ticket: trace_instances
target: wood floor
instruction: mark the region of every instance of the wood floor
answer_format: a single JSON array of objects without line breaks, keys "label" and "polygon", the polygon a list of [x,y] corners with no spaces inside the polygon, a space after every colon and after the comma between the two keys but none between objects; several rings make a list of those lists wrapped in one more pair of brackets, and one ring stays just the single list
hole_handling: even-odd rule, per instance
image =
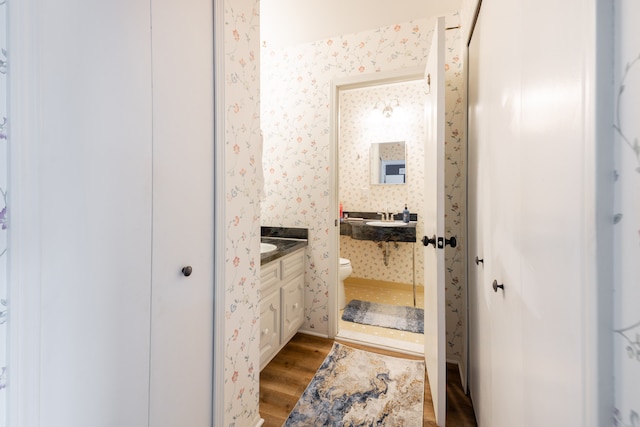
[{"label": "wood floor", "polygon": [[[327,355],[331,349],[333,340],[298,333],[269,364],[262,371],[260,377],[260,415],[265,420],[264,427],[281,427],[284,422]],[[470,399],[464,393],[461,386],[456,365],[449,365],[447,375],[447,426],[458,427],[476,427],[475,417]],[[425,382],[423,426],[436,427],[431,395],[427,380]],[[411,359],[418,359],[411,356],[349,343],[344,343],[348,346],[382,354]]]}]

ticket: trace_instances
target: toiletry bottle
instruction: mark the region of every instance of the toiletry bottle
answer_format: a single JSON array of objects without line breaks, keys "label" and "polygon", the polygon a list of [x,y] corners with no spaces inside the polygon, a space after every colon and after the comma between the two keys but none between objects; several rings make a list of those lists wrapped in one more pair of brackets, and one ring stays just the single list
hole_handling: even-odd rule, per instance
[{"label": "toiletry bottle", "polygon": [[402,214],[402,219],[404,223],[409,223],[410,221],[410,213],[408,209],[407,204],[405,204],[405,207]]},{"label": "toiletry bottle", "polygon": [[342,223],[343,220],[343,206],[341,201],[339,204],[339,218]]}]

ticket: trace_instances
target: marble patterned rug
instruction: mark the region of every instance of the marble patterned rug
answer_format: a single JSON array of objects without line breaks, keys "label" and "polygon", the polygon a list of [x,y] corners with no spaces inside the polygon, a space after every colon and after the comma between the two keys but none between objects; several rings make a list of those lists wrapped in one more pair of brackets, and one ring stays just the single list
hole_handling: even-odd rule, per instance
[{"label": "marble patterned rug", "polygon": [[424,361],[403,359],[355,349],[339,343],[334,343],[333,347],[283,425],[283,427],[314,426],[422,426],[423,410],[425,371]]},{"label": "marble patterned rug", "polygon": [[386,304],[357,300],[351,300],[345,308],[342,318],[342,320],[363,324],[390,328],[417,333],[424,333],[424,310],[420,308]]}]

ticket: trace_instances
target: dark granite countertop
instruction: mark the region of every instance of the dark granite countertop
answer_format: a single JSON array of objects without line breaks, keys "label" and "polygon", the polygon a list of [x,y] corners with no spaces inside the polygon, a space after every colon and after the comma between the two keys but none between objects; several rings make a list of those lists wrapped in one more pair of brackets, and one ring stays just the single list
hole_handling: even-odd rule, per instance
[{"label": "dark granite countertop", "polygon": [[308,245],[308,241],[305,239],[276,238],[275,238],[262,237],[260,242],[275,244],[278,248],[270,252],[262,253],[261,256],[261,265],[267,264],[295,251]]},{"label": "dark granite countertop", "polygon": [[351,238],[357,240],[369,240],[377,242],[383,242],[387,241],[396,242],[416,242],[416,222],[411,222],[405,225],[398,227],[390,226],[386,227],[382,226],[370,226],[364,221],[360,221],[358,222],[351,222]]},{"label": "dark granite countertop", "polygon": [[261,265],[267,264],[308,245],[308,230],[304,228],[278,227],[267,227],[263,226],[261,229],[261,242],[273,244],[277,246],[275,250],[261,254]]},{"label": "dark granite countertop", "polygon": [[[375,227],[366,225],[368,221],[380,219],[380,214],[373,212],[348,212],[348,219],[343,219],[340,223],[340,235],[349,236],[356,240],[388,241],[403,242],[416,242],[416,232],[417,214],[413,213],[410,214],[410,223],[405,227]],[[397,214],[392,218],[397,221],[402,219],[402,214]]]}]

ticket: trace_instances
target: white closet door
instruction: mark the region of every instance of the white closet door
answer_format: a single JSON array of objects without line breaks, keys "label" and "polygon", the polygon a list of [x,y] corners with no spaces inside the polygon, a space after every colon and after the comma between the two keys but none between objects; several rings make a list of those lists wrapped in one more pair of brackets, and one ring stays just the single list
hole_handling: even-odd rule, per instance
[{"label": "white closet door", "polygon": [[[114,0],[106,2],[82,2],[66,0],[41,0],[33,20],[31,32],[39,49],[15,55],[28,55],[41,66],[36,80],[28,83],[37,88],[38,98],[22,100],[37,117],[30,122],[38,139],[12,142],[29,146],[29,156],[38,180],[38,188],[24,187],[19,190],[38,200],[40,248],[33,256],[40,261],[40,304],[33,304],[32,310],[40,312],[40,372],[38,400],[30,407],[41,426],[147,426],[148,416],[150,299],[151,277],[151,115],[151,50],[149,34],[150,2],[141,0]],[[14,272],[14,280],[20,280],[20,272]],[[22,33],[14,27],[12,33]]]},{"label": "white closet door", "polygon": [[[470,64],[469,85],[470,114],[469,145],[477,151],[476,165],[470,167],[482,180],[476,199],[482,233],[479,251],[484,259],[483,275],[470,294],[476,325],[472,327],[473,345],[471,389],[480,427],[497,427],[523,425],[606,425],[610,413],[607,402],[609,336],[602,331],[608,330],[609,266],[608,242],[598,227],[610,227],[608,198],[599,191],[611,185],[607,152],[596,132],[610,128],[610,84],[604,64],[610,51],[608,12],[598,1],[568,0],[562,2],[523,0],[483,0],[469,49]],[[490,285],[494,279],[505,288],[494,292]],[[565,20],[568,12],[575,19]]]},{"label": "white closet door", "polygon": [[[476,189],[476,220],[482,232],[482,239],[476,250],[483,256],[483,266],[469,268],[477,271],[475,288],[470,292],[477,336],[471,340],[477,344],[472,351],[478,353],[473,356],[476,382],[472,387],[472,396],[478,407],[478,421],[481,426],[524,425],[524,389],[521,276],[521,209],[522,201],[520,173],[520,108],[521,64],[519,60],[517,21],[506,22],[498,28],[492,25],[495,16],[504,13],[520,17],[519,2],[495,0],[482,5],[470,47],[470,96],[471,120],[469,144],[476,163],[469,168],[475,172],[481,187]],[[515,60],[504,61],[502,52],[512,52]]]},{"label": "white closet door", "polygon": [[[208,0],[173,1],[169,0],[153,0],[152,13],[153,75],[153,240],[151,350],[150,425],[155,427],[168,426],[210,426],[212,413],[213,309],[213,47],[212,1]],[[181,270],[189,265],[192,269],[191,275],[185,276]]]}]

